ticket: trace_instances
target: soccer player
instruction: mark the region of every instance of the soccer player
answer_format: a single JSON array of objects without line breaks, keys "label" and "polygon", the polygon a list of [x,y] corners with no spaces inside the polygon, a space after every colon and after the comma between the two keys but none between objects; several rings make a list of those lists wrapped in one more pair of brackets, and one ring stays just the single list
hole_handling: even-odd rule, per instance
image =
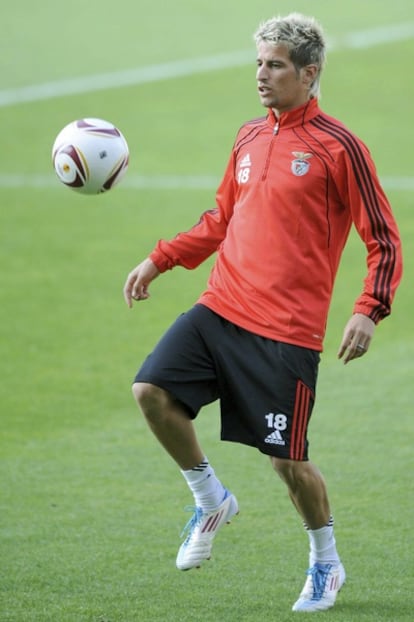
[{"label": "soccer player", "polygon": [[317,373],[335,276],[350,229],[353,224],[366,248],[367,272],[362,292],[355,302],[337,354],[346,364],[367,354],[376,324],[389,314],[393,297],[401,277],[402,261],[398,229],[368,149],[348,128],[319,109],[318,98],[326,47],[322,29],[314,19],[295,13],[263,22],[255,34],[257,49],[257,88],[260,101],[268,109],[265,117],[246,122],[238,132],[216,199],[216,207],[204,213],[196,225],[169,241],[159,240],[151,254],[128,274],[123,293],[128,306],[149,298],[149,285],[158,275],[178,265],[192,270],[215,252],[217,256],[206,287],[193,308],[179,317],[145,360],[135,378],[132,391],[151,429],[180,469],[195,499],[195,513],[185,528],[187,535],[178,552],[176,566],[183,571],[197,566],[210,557],[213,539],[220,528],[238,512],[237,498],[222,484],[199,444],[192,421],[204,405],[220,399],[222,439],[251,445],[270,457],[271,464],[285,484],[310,538],[309,571],[302,591],[292,610],[314,612],[332,607],[345,579],[345,571],[338,554],[326,487],[322,475],[308,457],[307,428],[314,404]]}]

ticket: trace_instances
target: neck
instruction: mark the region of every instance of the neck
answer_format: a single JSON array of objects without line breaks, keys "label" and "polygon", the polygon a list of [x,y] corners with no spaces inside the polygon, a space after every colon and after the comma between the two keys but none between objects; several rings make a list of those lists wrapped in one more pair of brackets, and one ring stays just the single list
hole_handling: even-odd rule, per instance
[{"label": "neck", "polygon": [[308,103],[311,99],[315,99],[314,98],[313,96],[309,96],[295,105],[284,108],[271,108],[274,114],[278,119],[283,113],[287,113],[291,111],[301,107]]}]

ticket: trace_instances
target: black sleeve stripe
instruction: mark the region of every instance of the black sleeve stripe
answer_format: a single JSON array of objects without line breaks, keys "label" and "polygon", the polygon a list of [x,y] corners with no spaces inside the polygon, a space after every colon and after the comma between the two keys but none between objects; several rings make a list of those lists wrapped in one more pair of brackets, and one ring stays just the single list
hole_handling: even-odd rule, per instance
[{"label": "black sleeve stripe", "polygon": [[377,320],[390,313],[391,297],[391,281],[396,259],[396,249],[389,236],[386,220],[381,211],[369,170],[360,145],[353,134],[341,125],[319,115],[310,122],[320,130],[328,133],[342,145],[350,158],[355,176],[371,225],[373,237],[378,241],[381,251],[381,257],[374,285],[374,295],[376,299],[383,301],[383,305],[374,308],[371,315],[372,319]]}]

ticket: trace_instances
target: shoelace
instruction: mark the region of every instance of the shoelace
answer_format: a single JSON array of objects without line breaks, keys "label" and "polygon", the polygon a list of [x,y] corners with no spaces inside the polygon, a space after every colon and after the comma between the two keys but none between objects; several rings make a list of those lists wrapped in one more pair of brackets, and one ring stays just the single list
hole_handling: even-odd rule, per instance
[{"label": "shoelace", "polygon": [[317,563],[306,572],[312,577],[313,593],[312,600],[320,600],[323,596],[326,584],[327,578],[329,574],[332,567],[332,564],[322,565]]},{"label": "shoelace", "polygon": [[194,512],[192,516],[184,527],[180,535],[182,538],[188,531],[188,535],[187,539],[190,537],[193,530],[200,521],[202,517],[203,513],[202,508],[195,506],[186,506],[184,511],[189,511]]}]

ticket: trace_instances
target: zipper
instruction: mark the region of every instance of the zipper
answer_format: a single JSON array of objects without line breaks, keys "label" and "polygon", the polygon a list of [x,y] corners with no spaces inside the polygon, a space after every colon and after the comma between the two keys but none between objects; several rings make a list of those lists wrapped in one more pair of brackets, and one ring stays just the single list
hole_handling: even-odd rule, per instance
[{"label": "zipper", "polygon": [[268,149],[264,167],[263,170],[262,177],[262,181],[264,181],[267,177],[268,170],[270,162],[270,160],[273,148],[274,142],[279,131],[279,123],[277,122],[274,127],[272,136]]}]

